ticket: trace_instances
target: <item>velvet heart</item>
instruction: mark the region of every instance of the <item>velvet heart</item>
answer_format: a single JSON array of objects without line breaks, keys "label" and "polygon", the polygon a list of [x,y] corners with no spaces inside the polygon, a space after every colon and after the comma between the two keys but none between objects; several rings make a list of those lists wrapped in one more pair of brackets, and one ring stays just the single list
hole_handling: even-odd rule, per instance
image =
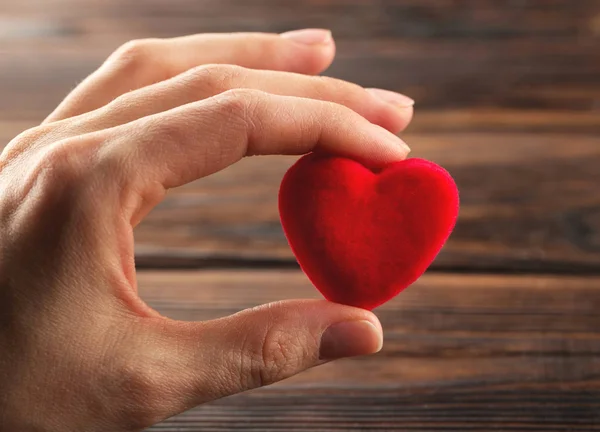
[{"label": "velvet heart", "polygon": [[459,206],[458,191],[454,181],[447,171],[430,161],[413,158],[391,164],[378,171],[372,171],[355,161],[341,157],[317,155],[313,153],[300,158],[288,171],[284,177],[279,191],[279,211],[283,228],[291,248],[303,271],[325,298],[331,301],[370,310],[390,300],[419,278],[433,261],[447,240],[456,223]]}]

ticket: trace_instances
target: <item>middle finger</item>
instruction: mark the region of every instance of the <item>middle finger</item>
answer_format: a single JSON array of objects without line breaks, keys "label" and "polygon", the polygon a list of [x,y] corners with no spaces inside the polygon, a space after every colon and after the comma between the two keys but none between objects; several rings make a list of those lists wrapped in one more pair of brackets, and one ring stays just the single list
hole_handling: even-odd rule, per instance
[{"label": "middle finger", "polygon": [[348,107],[375,124],[379,125],[394,133],[402,131],[410,123],[413,113],[413,101],[407,97],[390,91],[375,89],[365,89],[357,85],[338,79],[275,71],[264,71],[244,68],[239,66],[214,64],[195,68],[174,78],[125,94],[104,107],[90,113],[69,127],[69,135],[86,133],[106,129],[128,123],[147,116],[167,111],[174,108],[211,97],[235,88],[244,88],[258,90],[277,95],[301,97],[332,102]]}]

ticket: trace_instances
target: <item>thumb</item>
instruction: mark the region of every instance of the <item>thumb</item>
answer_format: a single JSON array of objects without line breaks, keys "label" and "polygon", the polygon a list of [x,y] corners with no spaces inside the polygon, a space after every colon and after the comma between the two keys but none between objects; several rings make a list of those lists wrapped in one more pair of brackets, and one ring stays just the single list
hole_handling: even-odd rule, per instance
[{"label": "thumb", "polygon": [[174,382],[185,383],[178,393],[180,399],[179,408],[183,411],[205,402],[276,382],[292,376],[311,367],[341,358],[375,353],[381,349],[383,340],[381,324],[374,314],[365,310],[321,300],[296,300],[269,304],[244,311],[222,319],[199,323],[171,322],[162,328],[162,338],[176,345],[178,371],[171,367],[171,373],[178,375],[184,374],[186,379],[178,379]]}]

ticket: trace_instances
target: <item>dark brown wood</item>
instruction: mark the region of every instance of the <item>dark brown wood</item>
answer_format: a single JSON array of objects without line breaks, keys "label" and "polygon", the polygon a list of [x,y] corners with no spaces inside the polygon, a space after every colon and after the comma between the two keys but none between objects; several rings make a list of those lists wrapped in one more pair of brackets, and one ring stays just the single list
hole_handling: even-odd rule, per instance
[{"label": "dark brown wood", "polygon": [[[429,158],[445,166],[458,181],[463,205],[457,230],[435,264],[435,268],[458,270],[463,269],[560,272],[600,272],[600,116],[600,59],[598,55],[600,4],[597,0],[534,0],[518,2],[428,0],[336,1],[279,2],[275,0],[181,1],[28,1],[4,1],[0,37],[0,139],[4,142],[40,121],[77,82],[99,65],[116,46],[130,39],[145,37],[169,37],[201,31],[278,31],[307,26],[331,26],[338,44],[338,58],[328,74],[363,84],[401,90],[417,99],[417,114],[405,137],[414,149],[413,155]],[[226,265],[294,265],[277,219],[276,196],[279,181],[292,159],[269,158],[246,161],[213,177],[173,192],[137,230],[138,260],[140,267]]]},{"label": "dark brown wood", "polygon": [[[316,368],[274,386],[214,402],[168,421],[151,430],[406,430],[534,430],[538,431],[569,430],[600,430],[600,278],[521,276],[472,276],[436,274],[427,275],[395,299],[375,311],[382,321],[386,341],[381,352],[373,356],[345,360]],[[165,315],[176,319],[201,320],[216,318],[267,302],[293,298],[319,298],[319,294],[299,271],[249,271],[170,272],[152,271],[139,272],[140,295],[152,306]]]},{"label": "dark brown wood", "polygon": [[[72,88],[100,64],[116,47],[129,40],[146,37],[171,37],[200,32],[253,31],[277,32],[304,27],[329,27],[336,38],[338,58],[326,74],[370,86],[402,91],[417,100],[416,117],[404,137],[413,148],[413,155],[439,162],[455,176],[461,192],[462,208],[458,227],[430,273],[396,299],[377,310],[385,328],[386,342],[383,351],[375,356],[347,360],[317,368],[276,385],[208,404],[149,429],[153,431],[338,431],[345,430],[378,431],[600,431],[600,137],[600,0],[295,0],[0,0],[0,148],[18,133],[39,123]],[[216,175],[171,192],[136,230],[137,263],[140,268],[227,267],[226,271],[139,271],[140,293],[148,303],[169,317],[190,320],[212,319],[273,300],[320,297],[297,269],[278,222],[276,199],[280,179],[294,157],[250,158]],[[457,273],[498,271],[503,274],[467,275]],[[504,275],[528,271],[531,275]]]},{"label": "dark brown wood", "polygon": [[282,31],[310,26],[328,27],[333,30],[338,46],[338,59],[327,73],[365,85],[401,90],[417,99],[419,110],[442,109],[515,108],[587,114],[598,111],[600,60],[596,52],[600,35],[600,3],[596,0],[532,0],[508,3],[490,0],[356,0],[352,1],[332,0],[285,2],[277,0],[236,0],[218,1],[158,0],[139,2],[132,0],[60,0],[4,0],[0,8],[2,14],[0,38],[0,118],[40,120],[80,80],[99,65],[114,48],[130,39],[146,37],[170,37],[200,32],[249,31]]},{"label": "dark brown wood", "polygon": [[[600,272],[600,139],[594,136],[559,134],[525,133],[503,134],[473,133],[437,134],[416,133],[406,135],[414,150],[414,155],[433,160],[447,168],[457,181],[461,195],[461,211],[457,228],[435,263],[436,268],[446,269],[515,270],[558,272],[565,271]],[[294,260],[278,220],[277,195],[280,179],[295,158],[264,157],[247,159],[223,172],[170,193],[166,199],[136,230],[139,266],[155,266],[160,261],[192,267],[208,264],[216,257],[255,261]]]}]

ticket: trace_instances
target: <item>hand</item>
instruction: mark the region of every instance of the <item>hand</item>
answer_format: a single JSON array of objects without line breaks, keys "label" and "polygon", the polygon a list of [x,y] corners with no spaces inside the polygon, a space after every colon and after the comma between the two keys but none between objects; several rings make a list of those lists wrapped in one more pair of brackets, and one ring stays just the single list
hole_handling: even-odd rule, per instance
[{"label": "hand", "polygon": [[0,156],[0,429],[10,431],[135,431],[205,402],[281,380],[316,365],[343,357],[373,353],[381,349],[382,331],[376,316],[367,311],[323,301],[294,300],[267,305],[209,322],[181,322],[162,317],[139,298],[136,284],[133,229],[169,190],[220,170],[248,155],[289,154],[324,151],[345,155],[374,166],[405,158],[409,150],[395,134],[409,123],[413,111],[407,98],[380,90],[369,90],[335,79],[310,76],[324,70],[334,58],[334,44],[328,32],[314,30],[283,35],[257,34],[202,35],[165,40],[144,40],[125,44],[65,99],[44,123],[15,137]]}]

